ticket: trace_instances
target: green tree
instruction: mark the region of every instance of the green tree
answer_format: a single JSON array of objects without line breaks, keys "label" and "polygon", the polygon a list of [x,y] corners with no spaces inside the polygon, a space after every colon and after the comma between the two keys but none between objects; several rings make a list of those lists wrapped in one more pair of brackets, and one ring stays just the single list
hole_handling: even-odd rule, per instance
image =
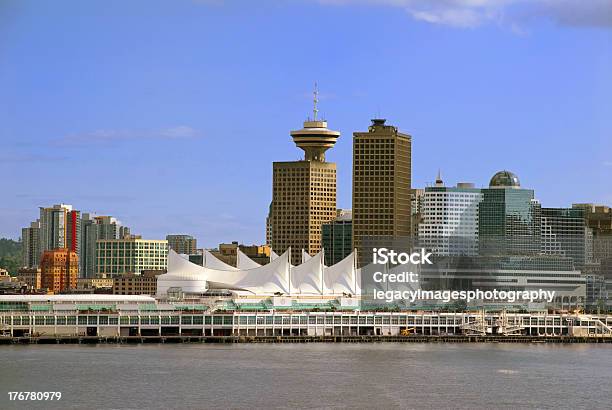
[{"label": "green tree", "polygon": [[12,275],[16,275],[18,270],[21,266],[22,262],[22,242],[6,238],[0,238],[0,267],[9,271]]}]

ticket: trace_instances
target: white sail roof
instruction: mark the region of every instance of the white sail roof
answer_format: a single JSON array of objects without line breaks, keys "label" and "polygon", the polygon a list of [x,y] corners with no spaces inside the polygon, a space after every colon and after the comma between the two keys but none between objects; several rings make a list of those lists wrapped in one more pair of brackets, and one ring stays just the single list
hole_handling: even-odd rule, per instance
[{"label": "white sail roof", "polygon": [[355,295],[360,296],[361,296],[361,292],[363,288],[363,286],[361,286],[361,269],[355,269]]},{"label": "white sail roof", "polygon": [[278,254],[271,249],[270,252],[270,259],[271,261],[278,258],[279,256]]},{"label": "white sail roof", "polygon": [[353,252],[334,266],[324,267],[323,277],[324,279],[324,294],[341,294],[346,293],[356,295],[357,293],[355,262],[355,252]]},{"label": "white sail roof", "polygon": [[323,295],[323,250],[313,257],[309,257],[309,259],[300,265],[291,268],[291,272],[290,276],[291,280],[291,294],[300,294]]},{"label": "white sail roof", "polygon": [[254,261],[245,254],[238,248],[237,251],[237,268],[241,270],[247,270],[257,268],[261,266],[263,266]]},{"label": "white sail roof", "polygon": [[205,277],[200,270],[202,267],[193,263],[182,257],[170,248],[168,255],[168,273],[164,274],[158,276],[157,287],[157,296],[165,296],[169,288],[176,287],[180,287],[184,292],[195,293],[204,293],[207,289],[207,282]]},{"label": "white sail roof", "polygon": [[302,250],[302,263],[304,263],[312,258],[312,256],[307,252],[303,249]]},{"label": "white sail roof", "polygon": [[[289,294],[289,250],[269,264],[251,270],[225,270],[203,267],[192,263],[180,257],[177,253],[169,249],[168,258],[168,273],[158,276],[158,294],[163,295],[169,287],[181,286],[177,283],[191,281],[200,283],[199,287],[193,286],[188,286],[189,290],[196,288],[201,292],[207,289],[206,285],[202,286],[200,282],[214,282],[215,289],[226,285],[228,289],[243,289],[256,294],[273,294],[277,292]],[[187,291],[184,286],[182,290]]]},{"label": "white sail roof", "polygon": [[[285,294],[290,293],[289,278],[289,255],[290,249],[282,255],[268,264],[257,268],[244,271],[228,272],[230,278],[221,274],[217,279],[218,282],[231,283],[238,287],[246,289],[256,294],[273,294],[279,292]],[[215,280],[211,276],[211,280]]]},{"label": "white sail roof", "polygon": [[204,250],[204,267],[220,270],[231,271],[235,271],[239,270],[239,269],[228,264],[224,262],[219,259],[208,250]]},{"label": "white sail roof", "polygon": [[410,291],[414,291],[421,288],[419,279],[417,278],[421,276],[421,264],[416,264],[407,263],[405,264],[401,264],[390,268],[388,271],[391,274],[398,274],[403,272],[407,275],[412,272],[413,273],[418,274],[418,277],[412,276],[415,282],[405,282],[387,283],[387,290]]},{"label": "white sail roof", "polygon": [[289,256],[291,251],[289,248],[285,253],[272,261],[268,264],[250,269],[215,269],[198,265],[191,262],[182,257],[170,249],[168,255],[168,273],[158,276],[158,295],[164,296],[170,287],[180,287],[185,292],[201,293],[210,288],[235,290],[239,292],[247,292],[259,295],[273,295],[277,293],[288,295],[322,295],[327,296],[347,294],[359,295],[359,280],[355,266],[355,254],[353,253],[335,265],[326,268],[323,262],[324,252],[322,251],[304,263],[295,267],[290,267]]}]

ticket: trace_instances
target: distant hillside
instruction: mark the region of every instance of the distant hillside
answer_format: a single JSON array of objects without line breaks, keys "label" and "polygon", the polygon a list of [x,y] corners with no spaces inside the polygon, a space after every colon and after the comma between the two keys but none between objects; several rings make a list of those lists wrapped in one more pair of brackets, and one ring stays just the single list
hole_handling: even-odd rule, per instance
[{"label": "distant hillside", "polygon": [[13,239],[0,238],[0,268],[6,269],[12,274],[16,274],[22,263],[22,246],[21,242],[12,240]]}]

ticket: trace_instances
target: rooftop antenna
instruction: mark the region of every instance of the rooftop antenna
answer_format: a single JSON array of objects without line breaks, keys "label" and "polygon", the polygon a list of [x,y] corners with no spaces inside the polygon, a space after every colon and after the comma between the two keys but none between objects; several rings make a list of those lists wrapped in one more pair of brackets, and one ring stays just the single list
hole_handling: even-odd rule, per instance
[{"label": "rooftop antenna", "polygon": [[317,82],[314,83],[314,87],[313,96],[314,96],[313,101],[313,107],[314,121],[317,121],[317,117],[318,111],[319,111],[317,107],[318,101],[318,89]]},{"label": "rooftop antenna", "polygon": [[443,181],[441,177],[441,171],[439,167],[435,183],[435,186],[443,186]]}]

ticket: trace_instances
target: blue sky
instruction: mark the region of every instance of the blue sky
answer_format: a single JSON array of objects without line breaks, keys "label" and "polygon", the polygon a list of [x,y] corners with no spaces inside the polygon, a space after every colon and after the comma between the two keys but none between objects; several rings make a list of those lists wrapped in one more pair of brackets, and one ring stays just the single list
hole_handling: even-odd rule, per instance
[{"label": "blue sky", "polygon": [[37,217],[38,207],[67,202],[80,210],[112,215],[148,238],[162,238],[169,233],[193,233],[205,247],[232,240],[259,244],[265,238],[265,218],[271,196],[272,161],[297,160],[302,152],[293,145],[288,131],[299,128],[311,111],[313,82],[319,82],[321,113],[342,136],[326,158],[338,164],[338,207],[350,208],[352,132],[367,129],[371,118],[380,115],[413,137],[413,187],[422,187],[433,180],[439,167],[447,184],[470,180],[483,187],[497,170],[510,169],[519,175],[523,186],[533,188],[544,206],[568,206],[573,202],[612,203],[612,4],[607,0],[441,0],[433,3],[421,0],[165,1],[61,1],[47,2],[3,0],[0,7],[0,236],[19,238],[21,228]]}]

